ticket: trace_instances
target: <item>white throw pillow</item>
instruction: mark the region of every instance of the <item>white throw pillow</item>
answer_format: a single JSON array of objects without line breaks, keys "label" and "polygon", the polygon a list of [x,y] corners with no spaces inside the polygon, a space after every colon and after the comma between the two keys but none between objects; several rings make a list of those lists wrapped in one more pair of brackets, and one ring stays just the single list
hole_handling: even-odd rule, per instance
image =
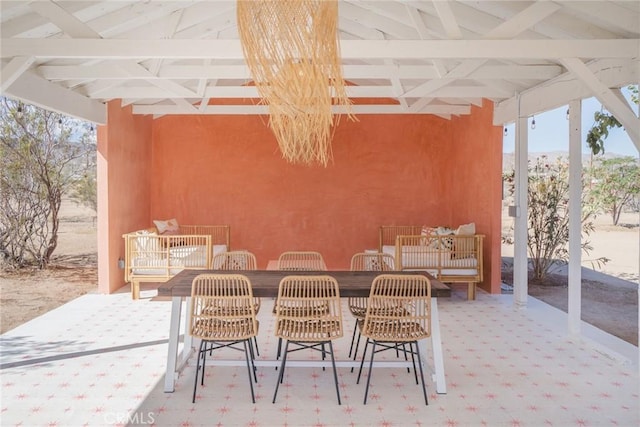
[{"label": "white throw pillow", "polygon": [[476,231],[475,223],[473,221],[472,223],[460,225],[456,231],[455,232],[456,235],[475,235]]}]

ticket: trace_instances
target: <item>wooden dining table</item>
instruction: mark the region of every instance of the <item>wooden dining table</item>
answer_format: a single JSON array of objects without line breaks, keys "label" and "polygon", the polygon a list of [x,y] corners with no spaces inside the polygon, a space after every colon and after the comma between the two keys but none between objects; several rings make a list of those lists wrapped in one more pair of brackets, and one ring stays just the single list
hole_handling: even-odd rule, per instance
[{"label": "wooden dining table", "polygon": [[[181,350],[179,346],[183,299],[188,307],[184,312],[185,330],[188,329],[188,318],[190,310],[192,282],[195,277],[201,274],[242,274],[251,281],[254,297],[277,297],[279,283],[286,275],[327,275],[333,277],[339,283],[340,297],[368,297],[373,280],[380,274],[420,274],[429,278],[431,286],[431,338],[419,341],[420,353],[424,355],[431,354],[433,365],[429,364],[426,359],[421,362],[432,369],[437,394],[446,394],[445,374],[437,300],[440,297],[450,297],[450,288],[426,272],[409,272],[353,271],[343,270],[321,271],[249,270],[195,270],[188,269],[177,274],[158,288],[158,297],[171,297],[172,303],[164,392],[174,392],[175,381],[194,351],[192,339],[188,332],[184,334],[184,341]],[[324,366],[329,362],[313,360],[305,361],[287,361],[290,366]],[[245,360],[214,360],[211,364],[231,366],[244,365]],[[336,367],[358,367],[361,362],[352,360],[336,360]],[[406,361],[382,361],[374,363],[374,366],[408,366]],[[280,362],[275,359],[269,360],[262,359],[254,361],[256,366],[278,366]],[[432,351],[426,348],[428,340]]]}]

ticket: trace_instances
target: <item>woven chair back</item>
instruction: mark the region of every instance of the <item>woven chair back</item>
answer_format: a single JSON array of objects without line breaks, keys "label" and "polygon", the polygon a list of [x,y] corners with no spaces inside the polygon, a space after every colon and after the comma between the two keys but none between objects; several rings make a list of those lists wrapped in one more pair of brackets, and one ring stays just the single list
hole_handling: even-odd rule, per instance
[{"label": "woven chair back", "polygon": [[415,341],[431,336],[431,285],[429,279],[422,275],[405,275],[383,274],[374,279],[371,290],[362,331],[363,335],[378,341],[399,342]]},{"label": "woven chair back", "polygon": [[337,281],[331,276],[320,275],[316,276],[287,276],[280,281],[275,310],[276,316],[276,336],[291,341],[322,342],[341,337],[343,334],[339,287]]},{"label": "woven chair back", "polygon": [[[350,268],[351,271],[394,271],[394,259],[391,255],[383,253],[366,253],[357,253],[352,256]],[[363,319],[365,315],[367,304],[367,297],[349,297],[348,302],[349,310],[356,318]]]},{"label": "woven chair back", "polygon": [[228,251],[216,255],[213,261],[214,269],[219,270],[257,270],[257,263],[255,255],[248,251]]},{"label": "woven chair back", "polygon": [[247,276],[236,274],[203,274],[195,277],[192,286],[192,301],[189,326],[190,333],[195,338],[214,341],[219,340],[229,341],[246,339],[255,336],[258,330],[251,283]]},{"label": "woven chair back", "polygon": [[278,270],[299,271],[325,271],[327,268],[322,256],[319,252],[309,251],[288,251],[283,253],[279,256],[278,263]]},{"label": "woven chair back", "polygon": [[394,257],[385,253],[355,253],[351,260],[351,271],[395,271],[395,266]]}]

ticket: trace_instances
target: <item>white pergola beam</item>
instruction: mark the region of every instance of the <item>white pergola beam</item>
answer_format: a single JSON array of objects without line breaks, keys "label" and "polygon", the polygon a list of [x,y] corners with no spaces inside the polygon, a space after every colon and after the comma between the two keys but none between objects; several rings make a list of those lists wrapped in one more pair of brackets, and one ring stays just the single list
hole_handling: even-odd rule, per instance
[{"label": "white pergola beam", "polygon": [[70,13],[52,1],[34,1],[29,3],[29,6],[36,12],[55,25],[62,31],[68,35],[75,38],[85,38],[89,39],[94,38],[101,38],[100,34],[95,31]]},{"label": "white pergola beam", "polygon": [[[148,80],[153,78],[164,79],[251,79],[250,73],[246,65],[165,65],[160,68],[156,76],[131,75],[122,69],[117,62],[100,64],[69,66],[44,65],[37,68],[37,72],[44,78],[53,80],[122,79],[136,80],[134,79]],[[432,79],[441,77],[433,65],[392,65],[343,65],[343,78],[350,79],[390,79],[395,76],[401,79]],[[563,67],[556,65],[485,65],[470,73],[467,77],[471,79],[512,80],[546,80],[559,76],[563,71]]]},{"label": "white pergola beam", "polygon": [[[164,115],[173,114],[191,114],[214,115],[226,114],[231,115],[268,115],[268,106],[264,105],[209,105],[194,112],[192,106],[181,106],[166,104],[161,105],[133,105],[133,114],[140,114]],[[402,105],[394,104],[388,105],[354,105],[350,107],[354,114],[407,114],[466,115],[470,114],[470,107],[466,106],[440,105],[430,105],[426,106],[419,111],[411,112],[405,109]],[[334,113],[342,114],[346,113],[346,109],[340,106],[333,106]]]},{"label": "white pergola beam", "polygon": [[482,59],[478,60],[465,61],[453,69],[449,71],[446,75],[439,79],[430,80],[411,90],[406,92],[403,96],[407,97],[417,97],[428,96],[438,89],[448,85],[453,81],[461,78],[465,78],[475,70],[484,64],[487,61]]},{"label": "white pergola beam", "polygon": [[378,13],[364,8],[357,5],[357,3],[339,2],[339,16],[355,22],[366,22],[368,27],[377,29],[389,35],[403,39],[415,39],[417,35],[416,29],[397,19],[389,18],[386,14],[384,15]]},{"label": "white pergola beam", "polygon": [[[571,73],[565,73],[520,94],[520,108],[518,104],[518,98],[514,96],[497,104],[494,109],[493,125],[500,125],[517,121],[518,107],[523,115],[530,116],[545,111],[551,110],[566,104],[573,99],[583,99],[593,96],[593,91]],[[607,87],[620,87],[640,81],[640,60],[635,58],[630,60],[598,60],[586,65],[602,84]]]},{"label": "white pergola beam", "polygon": [[[220,86],[208,85],[202,94],[191,91],[181,86],[182,90],[168,88],[111,84],[112,85],[94,85],[85,89],[90,97],[110,99],[115,98],[158,99],[166,98],[170,99],[179,98],[227,98],[231,99],[254,98],[260,98],[256,86]],[[510,93],[497,87],[467,86],[448,86],[436,89],[431,92],[432,97],[447,98],[501,98],[509,95]],[[391,85],[385,86],[346,86],[347,95],[352,98],[397,98],[396,89]],[[414,96],[405,95],[401,98],[418,98]]]},{"label": "white pergola beam", "polygon": [[433,5],[441,22],[446,34],[448,38],[453,39],[462,39],[463,36],[457,21],[455,15],[452,10],[449,2],[439,1],[433,1]]},{"label": "white pergola beam", "polygon": [[602,83],[592,71],[578,58],[566,58],[561,61],[564,66],[592,91],[593,95],[608,109],[625,128],[630,138],[639,152],[640,150],[640,120],[631,108],[628,103],[624,102],[609,89],[609,87]]},{"label": "white pergola beam", "polygon": [[54,84],[36,75],[31,72],[27,71],[20,76],[4,93],[4,95],[13,98],[18,99],[30,104],[88,121],[100,124],[106,124],[107,119],[106,106],[99,102],[88,98]]},{"label": "white pergola beam", "polygon": [[545,1],[533,2],[530,6],[501,24],[492,30],[483,37],[488,38],[499,38],[503,39],[513,37],[532,27],[554,13],[562,7],[556,3]]},{"label": "white pergola beam", "polygon": [[175,97],[194,97],[199,96],[194,92],[189,90],[183,86],[170,80],[162,79],[156,79],[154,74],[137,63],[132,61],[122,63],[121,66],[132,75],[145,76],[149,83],[160,88],[164,91],[175,94]]},{"label": "white pergola beam", "polygon": [[4,92],[9,87],[32,65],[35,59],[34,57],[14,57],[7,65],[3,66],[0,72],[0,92]]},{"label": "white pergola beam", "polygon": [[603,22],[607,25],[611,25],[628,32],[631,34],[638,34],[640,23],[638,14],[631,13],[628,9],[623,8],[611,2],[581,1],[583,2],[564,2],[565,7],[574,9],[580,13],[588,15],[596,22]]},{"label": "white pergola beam", "polygon": [[[611,40],[345,40],[341,41],[341,53],[343,58],[352,59],[383,59],[387,58],[402,59],[489,59],[530,59],[534,58],[557,59],[576,57],[585,58],[636,58],[640,49],[640,39],[613,39]],[[242,49],[239,40],[177,40],[63,39],[2,39],[0,54],[3,58],[19,56],[31,56],[42,58],[70,59],[75,58],[118,59],[162,58],[185,59],[243,59]]]}]

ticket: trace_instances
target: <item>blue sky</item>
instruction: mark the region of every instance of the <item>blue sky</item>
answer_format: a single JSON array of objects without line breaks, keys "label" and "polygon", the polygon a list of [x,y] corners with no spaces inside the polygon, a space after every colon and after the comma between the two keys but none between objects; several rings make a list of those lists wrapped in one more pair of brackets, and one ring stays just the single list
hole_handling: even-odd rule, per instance
[{"label": "blue sky", "polygon": [[[567,105],[535,116],[536,129],[529,129],[529,152],[569,151],[569,123],[567,119]],[[613,153],[635,157],[639,157],[639,153],[623,128],[617,128],[610,131],[609,135],[605,142],[606,153]],[[586,143],[586,134],[594,123],[594,113],[601,110],[601,103],[594,98],[589,98],[582,101],[582,129],[583,153],[587,154],[591,152]],[[503,137],[503,152],[508,153],[514,152],[515,146],[515,127],[513,123],[506,126],[507,130],[507,135]],[[629,92],[625,87],[623,92],[629,100]],[[532,118],[530,116],[528,125],[531,125]]]}]

